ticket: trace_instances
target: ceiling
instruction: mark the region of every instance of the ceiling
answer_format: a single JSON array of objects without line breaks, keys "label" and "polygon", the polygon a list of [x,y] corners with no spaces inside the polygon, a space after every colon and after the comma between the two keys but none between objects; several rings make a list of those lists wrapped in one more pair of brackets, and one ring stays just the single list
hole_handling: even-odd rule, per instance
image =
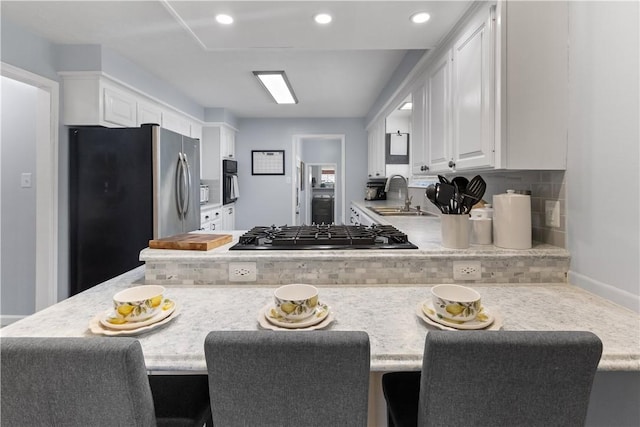
[{"label": "ceiling", "polygon": [[[171,85],[203,107],[226,108],[238,117],[364,117],[409,49],[433,49],[469,7],[470,1],[114,1],[13,1],[1,0],[0,4],[3,17],[57,44],[98,44],[121,55]],[[255,70],[285,70],[299,101],[297,105],[276,105],[251,73]],[[411,24],[409,17],[417,11],[429,12],[432,18],[424,25]],[[321,27],[311,19],[319,11],[333,14],[333,22]],[[223,27],[213,19],[219,12],[234,16],[235,23]]]}]

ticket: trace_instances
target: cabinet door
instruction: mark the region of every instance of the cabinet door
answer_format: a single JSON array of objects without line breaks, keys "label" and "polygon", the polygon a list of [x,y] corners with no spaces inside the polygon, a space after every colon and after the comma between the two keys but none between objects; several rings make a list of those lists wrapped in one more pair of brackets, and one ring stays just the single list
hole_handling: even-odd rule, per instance
[{"label": "cabinet door", "polygon": [[221,153],[223,158],[235,158],[235,131],[234,131],[223,126],[220,129],[221,149],[222,151]]},{"label": "cabinet door", "polygon": [[132,127],[136,126],[137,106],[135,97],[110,87],[105,86],[103,89],[104,113],[104,120],[111,123],[127,127]]},{"label": "cabinet door", "polygon": [[385,172],[384,145],[385,143],[385,119],[380,119],[371,127],[368,133],[368,173],[369,177],[385,177]]},{"label": "cabinet door", "polygon": [[160,125],[162,121],[162,113],[160,108],[156,106],[149,103],[139,101],[137,104],[137,125],[147,124],[151,123]]},{"label": "cabinet door", "polygon": [[231,230],[235,229],[235,215],[234,211],[235,207],[235,204],[224,206],[222,210],[223,211],[222,218],[222,228],[225,230]]},{"label": "cabinet door", "polygon": [[428,153],[425,135],[426,130],[425,126],[426,120],[426,84],[422,84],[412,92],[411,132],[411,148],[410,159],[412,167],[412,175],[424,175],[429,173],[429,166]]},{"label": "cabinet door", "polygon": [[427,78],[427,97],[426,108],[427,112],[426,131],[426,136],[430,169],[431,173],[449,170],[449,162],[453,159],[450,138],[450,74],[451,54],[449,50],[445,55],[435,62],[433,67],[428,71]]},{"label": "cabinet door", "polygon": [[494,86],[492,28],[492,16],[488,10],[483,10],[471,24],[468,29],[456,42],[453,49],[453,68],[452,75],[453,97],[453,150],[455,169],[464,169],[494,166]]},{"label": "cabinet door", "polygon": [[190,124],[188,120],[176,114],[168,112],[162,112],[162,127],[180,134],[185,136],[189,136],[191,132],[190,128]]}]

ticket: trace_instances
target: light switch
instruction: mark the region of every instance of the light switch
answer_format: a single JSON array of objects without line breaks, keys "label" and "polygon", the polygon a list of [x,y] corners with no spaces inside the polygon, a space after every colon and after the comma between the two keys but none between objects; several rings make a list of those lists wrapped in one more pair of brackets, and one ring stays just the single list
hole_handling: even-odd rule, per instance
[{"label": "light switch", "polygon": [[560,227],[560,202],[556,200],[545,200],[545,222],[546,226],[551,227]]},{"label": "light switch", "polygon": [[31,188],[32,186],[32,173],[22,173],[21,176],[21,187],[24,188]]}]

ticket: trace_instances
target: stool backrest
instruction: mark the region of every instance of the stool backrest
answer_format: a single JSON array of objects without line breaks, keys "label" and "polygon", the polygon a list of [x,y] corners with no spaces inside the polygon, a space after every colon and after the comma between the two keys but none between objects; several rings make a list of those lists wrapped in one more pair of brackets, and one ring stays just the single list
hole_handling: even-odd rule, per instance
[{"label": "stool backrest", "polygon": [[154,407],[141,347],[137,340],[130,338],[15,338],[3,337],[0,341],[1,415],[0,424],[4,426],[141,426],[156,426]]},{"label": "stool backrest", "polygon": [[232,426],[282,426],[286,425],[321,426],[367,426],[367,420],[370,355],[369,336],[363,331],[235,331],[231,332],[213,331],[205,339],[205,353],[209,377],[209,388],[214,425]]},{"label": "stool backrest", "polygon": [[420,390],[418,426],[456,425],[461,426],[584,426],[591,388],[602,351],[602,343],[597,336],[589,332],[485,331],[431,331],[426,335]]}]

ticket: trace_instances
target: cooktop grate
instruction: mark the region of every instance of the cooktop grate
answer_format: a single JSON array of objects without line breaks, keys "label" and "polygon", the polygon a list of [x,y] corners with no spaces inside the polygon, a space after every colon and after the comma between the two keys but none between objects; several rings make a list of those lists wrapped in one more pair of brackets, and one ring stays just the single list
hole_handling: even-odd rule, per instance
[{"label": "cooktop grate", "polygon": [[389,225],[374,224],[370,226],[351,225],[319,224],[321,225],[283,226],[261,226],[255,227],[240,237],[238,243],[229,250],[293,250],[316,249],[417,249],[417,247],[408,241],[407,235]]}]

